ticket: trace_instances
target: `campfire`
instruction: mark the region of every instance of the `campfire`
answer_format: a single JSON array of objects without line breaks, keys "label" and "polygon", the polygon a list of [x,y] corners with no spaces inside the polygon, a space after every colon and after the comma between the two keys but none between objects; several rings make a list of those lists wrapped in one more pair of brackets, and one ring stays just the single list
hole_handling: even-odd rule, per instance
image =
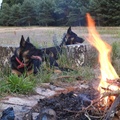
[{"label": "campfire", "polygon": [[99,54],[99,59],[98,59],[99,61],[101,74],[100,76],[100,80],[101,80],[99,85],[98,88],[99,91],[101,96],[102,101],[102,105],[105,106],[106,106],[110,107],[110,101],[112,101],[112,105],[110,109],[107,114],[105,120],[109,120],[111,114],[116,112],[116,108],[118,105],[120,101],[120,95],[119,97],[120,90],[119,92],[120,82],[119,77],[116,72],[114,68],[111,63],[111,58],[110,54],[112,49],[110,45],[101,39],[95,27],[95,24],[93,20],[90,15],[91,14],[87,14],[87,19],[89,35],[88,39],[87,39],[92,46],[93,46],[98,50]]},{"label": "campfire", "polygon": [[61,92],[56,96],[51,98],[41,99],[39,101],[37,105],[37,108],[42,109],[39,111],[41,111],[38,117],[40,119],[45,118],[49,116],[51,117],[50,120],[99,120],[119,120],[120,118],[120,110],[119,112],[120,104],[119,106],[120,100],[120,89],[119,91],[120,86],[120,82],[119,77],[111,63],[110,54],[112,49],[110,45],[101,39],[95,27],[95,24],[93,20],[89,14],[87,14],[87,20],[88,26],[89,36],[87,39],[90,43],[93,46],[98,50],[99,54],[99,58],[100,72],[101,70],[100,75],[99,77],[100,81],[98,88],[98,90],[96,90],[92,87],[90,85],[88,89],[86,89],[74,90],[66,92]]},{"label": "campfire", "polygon": [[120,79],[111,63],[111,56],[110,56],[112,48],[109,44],[102,40],[95,27],[95,25],[94,21],[91,17],[90,14],[87,14],[87,18],[88,28],[89,35],[87,39],[92,46],[96,48],[99,54],[99,59],[100,71],[100,77],[99,75],[100,82],[97,90],[90,86],[86,89],[87,88],[79,89],[73,89],[73,86],[71,87],[66,88],[66,92],[65,90],[61,91],[54,97],[54,96],[49,98],[41,99],[39,100],[37,105],[29,112],[24,116],[25,118],[23,119],[30,119],[32,115],[32,113],[38,113],[37,115],[37,119],[35,120],[41,120],[45,119],[50,120],[120,120]]},{"label": "campfire", "polygon": [[81,89],[68,90],[68,92],[62,91],[61,91],[54,97],[50,98],[40,99],[38,103],[34,109],[33,108],[33,112],[35,112],[35,108],[38,112],[39,111],[38,119],[42,119],[55,120],[119,120],[120,118],[120,110],[119,112],[120,104],[119,106],[120,100],[120,89],[119,91],[120,86],[120,82],[119,77],[111,63],[110,54],[112,49],[111,46],[101,39],[95,27],[95,24],[93,20],[89,14],[87,14],[87,18],[88,26],[89,36],[87,39],[90,43],[93,46],[98,50],[99,54],[99,59],[100,71],[100,77],[99,75],[100,82],[97,90],[92,87],[94,86],[89,86],[86,90],[85,88]]}]

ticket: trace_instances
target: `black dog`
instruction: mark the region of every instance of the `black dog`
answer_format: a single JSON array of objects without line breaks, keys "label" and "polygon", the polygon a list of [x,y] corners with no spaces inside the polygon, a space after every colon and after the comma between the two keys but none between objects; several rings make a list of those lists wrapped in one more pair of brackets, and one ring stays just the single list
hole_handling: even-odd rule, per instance
[{"label": "black dog", "polygon": [[44,56],[42,55],[42,51],[41,50],[36,48],[33,44],[30,43],[29,38],[29,36],[25,42],[25,40],[23,36],[21,37],[20,46],[17,48],[16,49],[13,56],[11,58],[11,66],[12,72],[13,74],[17,74],[19,76],[24,73],[26,72],[27,76],[28,75],[32,73],[36,74],[38,72],[40,65],[42,61],[42,60],[40,56]]},{"label": "black dog", "polygon": [[69,45],[73,44],[82,43],[84,42],[84,39],[77,36],[78,35],[74,33],[71,29],[71,27],[69,27],[67,31],[67,33],[64,37],[60,45],[52,47],[45,48],[41,49],[43,52],[44,57],[43,57],[45,61],[47,56],[47,58],[48,58],[50,63],[50,67],[55,66],[60,68],[57,62],[56,61],[61,53],[62,53],[62,47],[65,45]]},{"label": "black dog", "polygon": [[84,39],[80,37],[76,36],[78,35],[74,33],[71,29],[71,27],[69,27],[67,31],[67,35],[66,33],[64,40],[65,38],[65,44],[68,45],[74,44],[83,43],[84,41]]},{"label": "black dog", "polygon": [[12,73],[19,75],[24,74],[22,73],[27,72],[27,74],[31,74],[32,73],[36,74],[38,71],[42,61],[46,61],[48,60],[50,64],[50,67],[52,67],[54,66],[59,68],[60,70],[60,68],[57,62],[56,61],[59,57],[59,56],[62,52],[62,46],[67,45],[75,44],[78,43],[82,43],[84,40],[76,35],[75,33],[71,31],[71,27],[69,27],[67,31],[67,33],[64,37],[60,45],[52,47],[45,48],[39,49],[37,49],[31,42],[30,44],[29,36],[25,42],[25,40],[23,36],[21,37],[20,46],[16,49],[14,54],[11,58],[11,63]]}]

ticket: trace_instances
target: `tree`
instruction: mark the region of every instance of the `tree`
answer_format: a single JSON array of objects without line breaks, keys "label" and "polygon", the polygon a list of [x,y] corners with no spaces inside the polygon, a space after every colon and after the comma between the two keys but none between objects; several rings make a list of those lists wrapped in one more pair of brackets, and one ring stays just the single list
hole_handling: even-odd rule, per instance
[{"label": "tree", "polygon": [[91,0],[90,4],[89,11],[91,14],[92,15],[96,18],[95,19],[99,25],[108,26],[119,26],[120,24],[120,11],[119,13],[120,9],[120,0],[100,0],[102,1],[96,0]]},{"label": "tree", "polygon": [[71,1],[71,4],[67,7],[69,8],[69,12],[67,16],[68,17],[68,21],[67,24],[69,25],[73,24],[71,25],[81,25],[79,26],[87,24],[86,23],[85,18],[87,11],[87,9],[89,4],[89,0],[84,0],[86,1],[80,0],[73,0],[75,1]]},{"label": "tree", "polygon": [[7,3],[3,3],[2,5],[2,9],[0,11],[0,24],[6,26],[10,25],[9,24],[9,21],[10,9],[9,5]]},{"label": "tree", "polygon": [[87,8],[89,4],[89,0],[84,0],[86,1],[80,0],[63,0],[65,1],[61,0],[56,0],[56,5],[55,9],[56,7],[55,12],[60,16],[59,19],[59,20],[64,22],[62,23],[65,25],[83,25],[83,24],[85,21],[85,17],[87,10]]},{"label": "tree", "polygon": [[15,4],[11,7],[9,19],[9,24],[11,25],[15,25],[16,26],[20,25],[20,19],[21,15],[20,17],[21,9],[21,4]]},{"label": "tree", "polygon": [[2,3],[6,3],[10,6],[14,5],[15,4],[20,4],[18,3],[22,4],[24,0],[3,0]]},{"label": "tree", "polygon": [[37,20],[39,25],[43,25],[47,26],[51,24],[55,21],[53,15],[54,11],[54,7],[55,3],[54,5],[54,0],[42,0],[39,4],[38,9],[39,7],[37,14],[38,12]]},{"label": "tree", "polygon": [[55,0],[55,9],[54,13],[55,13],[58,24],[59,25],[66,25],[66,24],[68,20],[67,16],[69,12],[69,10],[68,6],[70,5],[72,0]]},{"label": "tree", "polygon": [[36,19],[36,5],[34,0],[24,0],[24,1],[21,7],[21,17],[20,22],[25,25],[29,25],[29,27],[32,23],[33,25]]}]

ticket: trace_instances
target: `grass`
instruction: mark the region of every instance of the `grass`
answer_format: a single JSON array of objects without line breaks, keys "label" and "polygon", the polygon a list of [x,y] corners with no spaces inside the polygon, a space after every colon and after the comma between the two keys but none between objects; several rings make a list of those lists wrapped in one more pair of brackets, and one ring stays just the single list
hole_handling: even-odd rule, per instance
[{"label": "grass", "polygon": [[21,94],[25,94],[32,93],[36,84],[35,80],[34,78],[30,76],[27,77],[23,76],[19,77],[16,75],[11,74],[8,76],[4,76],[0,81],[1,82],[0,87],[0,91],[1,95],[4,93],[12,93]]},{"label": "grass", "polygon": [[[95,75],[95,74],[93,71],[96,64],[98,64],[97,60],[98,58],[98,54],[94,48],[90,50],[92,51],[88,51],[87,55],[88,57],[86,65],[81,67],[76,67],[72,65],[72,61],[68,60],[70,59],[66,57],[66,54],[61,56],[58,62],[61,67],[65,67],[73,69],[68,72],[65,71],[59,74],[55,73],[53,73],[53,69],[50,69],[49,66],[45,65],[42,66],[40,72],[35,76],[31,75],[26,77],[24,75],[20,77],[13,75],[12,75],[10,70],[8,66],[4,67],[0,73],[0,83],[1,81],[0,88],[0,94],[2,95],[6,95],[11,93],[22,94],[28,94],[33,92],[35,87],[40,84],[43,83],[55,81],[61,76],[68,76],[68,78],[62,78],[63,83],[66,82],[74,82],[76,81],[76,77],[79,76],[84,80],[90,80],[94,79]],[[109,37],[113,39],[108,39],[108,43],[112,41],[112,63],[116,70],[119,76],[120,74],[120,46],[120,42],[116,41],[116,37],[118,40],[120,37],[120,27],[116,28],[117,27],[97,27],[97,29],[101,36],[102,35],[106,35],[111,36]],[[33,35],[37,38],[31,38],[32,42],[35,46],[39,48],[41,44],[41,46],[46,46],[45,42],[43,41],[47,41],[47,46],[51,46],[52,45],[50,41],[51,40],[54,33],[56,33],[58,38],[58,36],[61,36],[66,31],[67,27],[61,28],[54,27],[52,28],[44,28],[42,32],[40,32],[39,29],[42,30],[42,28],[36,28],[38,31],[34,31],[35,32],[29,35]],[[74,31],[79,35],[77,36],[84,36],[87,31],[87,28],[85,27],[74,27],[73,30]],[[35,28],[35,27],[30,28],[32,29],[28,28],[30,29],[24,28],[29,31],[28,33],[33,32],[31,31],[36,29]],[[18,35],[20,35],[19,31],[22,32],[18,27],[16,30]],[[39,35],[40,36],[42,36],[42,39],[41,37],[36,37],[38,35],[38,33],[39,31]],[[12,30],[11,34],[13,33],[14,29],[13,27]],[[8,32],[5,32],[5,35],[6,37]],[[20,38],[19,40],[15,42],[18,43],[19,43]],[[41,40],[38,39],[40,39],[44,40],[40,43]],[[0,31],[1,29],[3,29],[4,28],[0,28]],[[5,31],[2,31],[3,34],[4,32]],[[10,29],[9,27],[8,31]],[[0,37],[4,38],[3,37],[3,36]],[[14,37],[13,37],[13,38],[17,39]],[[23,27],[22,30],[24,29]],[[25,31],[23,34],[24,35]],[[38,41],[33,41],[36,40]],[[1,32],[0,33],[2,35]]]},{"label": "grass", "polygon": [[26,77],[24,75],[19,77],[15,75],[11,74],[11,72],[10,71],[6,73],[1,72],[0,76],[1,78],[0,83],[1,81],[0,88],[0,92],[2,96],[4,93],[8,94],[12,93],[21,94],[28,94],[33,92],[35,87],[41,84],[41,83],[45,83],[52,82],[54,81],[54,77],[55,75],[57,79],[58,78],[61,76],[70,76],[67,78],[60,79],[65,82],[75,82],[77,76],[81,76],[84,80],[89,80],[95,77],[90,67],[89,66],[85,66],[77,68],[73,67],[70,61],[70,59],[68,63],[68,59],[65,54],[63,55],[61,55],[59,61],[58,61],[60,66],[63,67],[71,69],[68,72],[66,71],[61,72],[60,74],[54,73],[54,69],[50,69],[49,65],[45,64],[44,63],[41,67],[41,70],[39,72],[36,76],[31,75]]},{"label": "grass", "polygon": [[120,61],[120,41],[117,42],[114,42],[112,45],[112,63],[115,68],[115,69],[120,77],[120,63],[119,65]]}]

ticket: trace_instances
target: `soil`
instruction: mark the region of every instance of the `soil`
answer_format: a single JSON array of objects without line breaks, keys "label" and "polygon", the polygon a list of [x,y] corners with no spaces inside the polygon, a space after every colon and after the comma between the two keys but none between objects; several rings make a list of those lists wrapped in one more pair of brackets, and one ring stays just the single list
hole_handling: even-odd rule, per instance
[{"label": "soil", "polygon": [[[33,113],[38,113],[37,118],[34,120],[39,120],[43,119],[42,116],[43,118],[46,114],[48,120],[82,120],[88,120],[88,119],[85,115],[85,111],[83,109],[87,107],[91,104],[93,100],[95,100],[100,97],[99,91],[97,91],[93,86],[95,85],[91,84],[92,81],[89,82],[88,83],[84,82],[89,86],[86,88],[81,88],[72,89],[72,87],[69,87],[69,89],[66,93],[66,91],[59,92],[54,96],[42,99],[39,100],[37,104],[37,105],[34,106],[30,112],[25,115],[24,120],[33,115]],[[95,116],[95,112],[91,110],[87,111],[91,116]],[[93,120],[100,120],[100,118],[98,119],[90,117]],[[77,85],[73,85],[73,88],[76,86]],[[46,112],[46,111],[49,111],[47,115]],[[80,82],[81,81],[77,82],[80,83]],[[50,116],[51,114],[51,118]],[[97,82],[98,84],[98,81]],[[80,112],[81,111],[83,112]],[[27,115],[27,118],[26,117]]]}]

